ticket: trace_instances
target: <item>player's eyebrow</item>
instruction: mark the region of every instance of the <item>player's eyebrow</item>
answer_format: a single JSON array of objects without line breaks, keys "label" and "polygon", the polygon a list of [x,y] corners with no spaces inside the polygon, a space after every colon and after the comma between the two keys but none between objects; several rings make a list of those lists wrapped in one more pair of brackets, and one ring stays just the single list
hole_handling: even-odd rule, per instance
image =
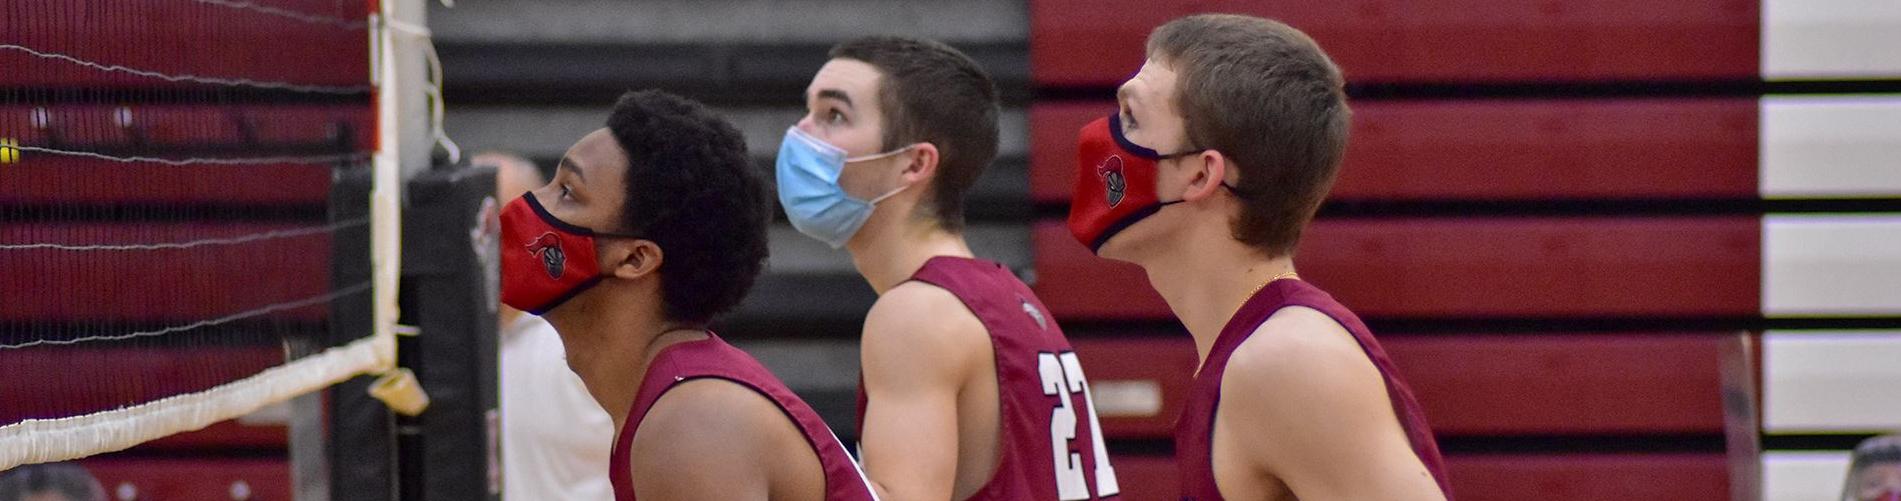
[{"label": "player's eyebrow", "polygon": [[583,169],[579,163],[572,160],[571,157],[563,156],[557,166],[557,169],[566,169],[574,175],[584,181],[586,180]]},{"label": "player's eyebrow", "polygon": [[850,96],[843,91],[834,89],[821,89],[816,94],[817,97],[823,99],[830,98],[842,102],[848,108],[854,106]]}]

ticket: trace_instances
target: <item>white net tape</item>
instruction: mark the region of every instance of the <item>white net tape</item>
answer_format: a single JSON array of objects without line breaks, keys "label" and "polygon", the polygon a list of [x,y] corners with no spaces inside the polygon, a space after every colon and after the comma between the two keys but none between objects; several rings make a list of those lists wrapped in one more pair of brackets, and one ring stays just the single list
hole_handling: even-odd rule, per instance
[{"label": "white net tape", "polygon": [[282,365],[276,366],[249,377],[204,391],[173,396],[119,409],[74,417],[25,421],[0,427],[0,471],[23,464],[57,461],[126,449],[155,438],[201,429],[211,424],[249,414],[265,406],[329,386],[359,374],[378,369],[384,359],[378,339],[364,338]]}]

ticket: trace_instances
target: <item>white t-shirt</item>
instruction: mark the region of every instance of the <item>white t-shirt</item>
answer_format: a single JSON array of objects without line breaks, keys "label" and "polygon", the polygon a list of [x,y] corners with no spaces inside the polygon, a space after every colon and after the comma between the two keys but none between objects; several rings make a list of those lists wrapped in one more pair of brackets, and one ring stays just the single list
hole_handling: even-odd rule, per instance
[{"label": "white t-shirt", "polygon": [[590,396],[579,377],[566,365],[563,345],[553,327],[540,317],[524,314],[502,329],[499,355],[504,501],[563,500],[613,500],[613,490],[607,473],[614,435],[611,418]]}]

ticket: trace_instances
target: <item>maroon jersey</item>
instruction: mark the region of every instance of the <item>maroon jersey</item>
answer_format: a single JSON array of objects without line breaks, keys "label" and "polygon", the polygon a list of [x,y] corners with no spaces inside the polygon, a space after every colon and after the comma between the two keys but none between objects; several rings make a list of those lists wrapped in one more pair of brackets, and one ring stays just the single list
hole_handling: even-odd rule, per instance
[{"label": "maroon jersey", "polygon": [[1213,474],[1212,453],[1213,427],[1223,373],[1231,354],[1275,312],[1284,307],[1301,306],[1316,310],[1332,318],[1352,334],[1384,379],[1389,399],[1414,452],[1432,475],[1449,501],[1452,495],[1444,472],[1443,460],[1422,412],[1410,389],[1398,376],[1389,358],[1361,320],[1325,292],[1300,280],[1278,280],[1267,285],[1245,302],[1220,333],[1196,377],[1176,430],[1176,455],[1181,474],[1182,501],[1210,501],[1222,499]]},{"label": "maroon jersey", "polygon": [[[1114,471],[1109,462],[1089,390],[1078,359],[1063,334],[1034,294],[1004,266],[990,261],[938,255],[931,259],[909,279],[943,288],[958,298],[983,324],[993,343],[999,399],[999,460],[995,474],[969,500],[1059,500],[1116,499],[1119,490]],[[866,401],[861,384],[858,409],[859,427],[862,434]]]},{"label": "maroon jersey", "polygon": [[627,422],[617,437],[610,461],[610,477],[617,501],[635,501],[630,468],[630,449],[639,423],[652,406],[666,392],[680,383],[698,378],[719,378],[739,384],[769,398],[798,427],[814,450],[824,471],[826,499],[832,501],[875,500],[867,482],[843,445],[814,411],[752,357],[709,332],[707,339],[680,343],[666,347],[656,356],[647,370]]}]

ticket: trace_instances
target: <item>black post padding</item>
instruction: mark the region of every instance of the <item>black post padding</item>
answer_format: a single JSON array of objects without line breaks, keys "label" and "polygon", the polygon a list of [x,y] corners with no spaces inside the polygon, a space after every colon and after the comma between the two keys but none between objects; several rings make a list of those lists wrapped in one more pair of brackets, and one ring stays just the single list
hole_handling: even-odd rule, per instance
[{"label": "black post padding", "polygon": [[[329,490],[333,498],[363,501],[395,501],[395,430],[391,410],[366,393],[375,377],[359,376],[333,386],[324,392],[329,404],[326,448],[329,474]],[[339,229],[333,236],[332,287],[343,287],[372,280],[370,228],[366,225]],[[344,296],[331,303],[329,339],[323,346],[336,346],[369,336],[373,330],[372,293]],[[339,168],[331,193],[330,208],[332,222],[370,216],[369,199],[372,183],[371,168]]]},{"label": "black post padding", "polygon": [[414,370],[432,404],[419,417],[399,417],[402,500],[458,501],[500,499],[497,349],[497,299],[493,277],[500,271],[493,261],[495,241],[481,231],[485,205],[491,213],[500,209],[494,201],[495,170],[487,166],[428,170],[409,182],[403,217],[403,265],[400,291],[401,323],[419,327],[419,336],[399,338],[399,363]]}]

